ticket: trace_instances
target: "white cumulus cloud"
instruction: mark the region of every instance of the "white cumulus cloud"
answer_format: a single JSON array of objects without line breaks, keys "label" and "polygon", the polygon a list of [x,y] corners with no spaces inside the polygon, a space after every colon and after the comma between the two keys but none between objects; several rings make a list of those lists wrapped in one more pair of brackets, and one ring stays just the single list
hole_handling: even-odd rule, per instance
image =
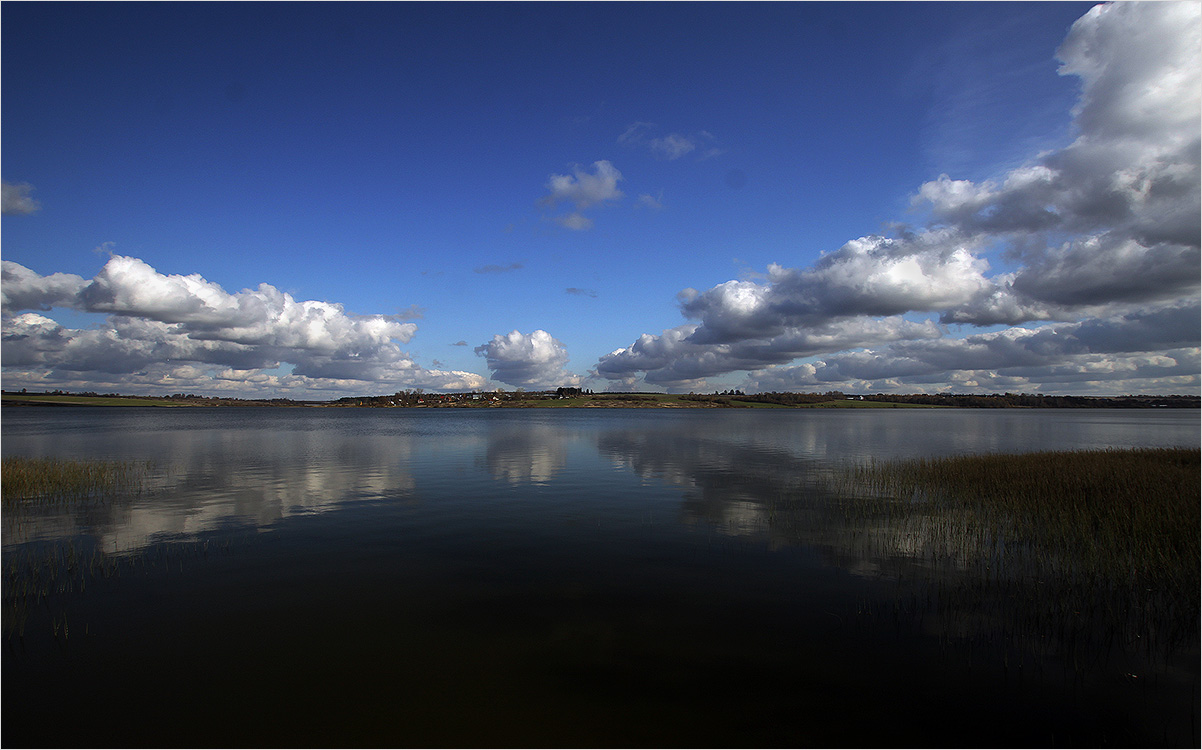
[{"label": "white cumulus cloud", "polygon": [[549,193],[540,200],[541,205],[552,208],[564,203],[571,204],[576,209],[565,216],[556,217],[556,221],[569,229],[580,230],[591,228],[594,222],[582,213],[597,205],[620,200],[624,195],[616,186],[624,177],[607,159],[594,162],[592,174],[577,165],[571,175],[551,174],[546,185]]},{"label": "white cumulus cloud", "polygon": [[[416,334],[417,325],[388,315],[351,315],[339,303],[297,300],[267,283],[232,294],[199,275],[163,275],[141,259],[114,255],[91,281],[68,273],[42,276],[19,264],[3,261],[3,360],[6,382],[71,383],[100,373],[109,385],[132,388],[166,382],[167,376],[206,391],[218,386],[216,372],[255,372],[292,365],[291,376],[271,376],[273,387],[296,392],[307,388],[328,391],[354,382],[357,393],[370,383],[381,387],[418,385],[434,389],[483,386],[484,378],[471,373],[426,370],[399,348]],[[22,310],[47,311],[55,307],[108,315],[104,325],[87,329],[69,329],[44,316]],[[255,378],[240,378],[242,385],[254,385]],[[199,378],[197,365],[207,374]]]},{"label": "white cumulus cloud", "polygon": [[569,360],[568,353],[563,344],[544,330],[538,329],[527,335],[515,330],[506,335],[497,334],[488,342],[475,348],[475,353],[486,358],[493,380],[516,386],[542,388],[579,385],[581,378],[570,373],[564,368]]}]

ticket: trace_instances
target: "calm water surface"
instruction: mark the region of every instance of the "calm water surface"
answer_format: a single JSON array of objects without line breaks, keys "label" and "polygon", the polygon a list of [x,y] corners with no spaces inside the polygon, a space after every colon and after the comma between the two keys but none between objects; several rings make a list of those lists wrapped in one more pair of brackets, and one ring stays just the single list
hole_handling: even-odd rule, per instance
[{"label": "calm water surface", "polygon": [[831,516],[838,467],[871,459],[1083,448],[1199,445],[1199,414],[1193,410],[556,410],[113,409],[5,408],[3,455],[150,461],[144,490],[98,502],[5,513],[4,745],[764,746],[1198,745],[1198,653],[1196,637],[1167,656],[1116,647],[1086,666],[1064,649],[995,642],[994,631],[928,617],[921,600],[936,584],[910,585],[917,561],[870,545]]}]

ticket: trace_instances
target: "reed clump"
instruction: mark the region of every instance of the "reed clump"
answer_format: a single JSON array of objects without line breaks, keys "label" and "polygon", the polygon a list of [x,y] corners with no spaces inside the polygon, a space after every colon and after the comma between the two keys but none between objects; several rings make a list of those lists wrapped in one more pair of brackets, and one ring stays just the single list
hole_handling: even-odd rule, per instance
[{"label": "reed clump", "polygon": [[4,457],[0,466],[0,494],[6,507],[12,507],[13,503],[34,501],[51,502],[66,502],[100,497],[108,493],[137,490],[143,485],[148,467],[144,461],[86,460],[51,458]]},{"label": "reed clump", "polygon": [[1105,579],[1108,583],[1198,587],[1199,555],[1200,453],[1198,449],[1150,448],[1067,451],[1012,455],[969,455],[872,464],[853,469],[856,482],[876,496],[896,498],[903,502],[876,503],[873,509],[901,516],[920,516],[943,521],[929,525],[929,532],[949,537],[938,541],[943,549],[969,546],[969,556],[985,556],[1001,564],[1020,560],[1024,566],[1034,565],[1043,573]]},{"label": "reed clump", "polygon": [[1031,651],[1074,666],[1105,663],[1117,651],[1165,665],[1194,652],[1198,643],[1200,560],[1200,449],[1154,448],[1051,452],[1013,455],[976,455],[874,463],[848,468],[843,477],[841,516],[864,553],[902,569],[924,605],[913,609],[918,620],[932,615],[948,637],[969,637],[1019,652]]}]

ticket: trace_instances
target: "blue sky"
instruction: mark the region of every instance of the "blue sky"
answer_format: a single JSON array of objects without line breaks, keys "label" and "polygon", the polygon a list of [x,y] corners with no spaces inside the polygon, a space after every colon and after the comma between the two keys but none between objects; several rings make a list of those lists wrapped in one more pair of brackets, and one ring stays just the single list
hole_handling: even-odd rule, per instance
[{"label": "blue sky", "polygon": [[598,390],[797,390],[1100,393],[1198,393],[1198,165],[1198,5],[1180,2],[1091,12],[1092,3],[452,3],[7,3],[2,8],[4,386],[327,398],[350,394],[578,384]]}]

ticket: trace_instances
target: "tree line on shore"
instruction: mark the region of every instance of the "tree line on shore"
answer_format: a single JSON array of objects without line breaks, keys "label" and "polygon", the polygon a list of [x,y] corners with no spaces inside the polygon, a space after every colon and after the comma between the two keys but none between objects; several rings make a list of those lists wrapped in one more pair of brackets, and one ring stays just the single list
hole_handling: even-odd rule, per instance
[{"label": "tree line on shore", "polygon": [[[782,406],[803,406],[849,400],[929,406],[969,408],[1161,408],[1199,408],[1202,404],[1200,396],[1178,395],[1074,396],[1019,393],[987,394],[851,394],[836,390],[824,392],[768,392],[747,394],[740,390],[728,390],[709,394],[689,393],[671,397],[684,401],[730,406],[758,403]],[[484,403],[506,403],[576,398],[600,400],[609,399],[636,402],[668,397],[668,394],[648,392],[614,392],[594,393],[590,390],[575,388],[559,388],[555,390],[529,391],[520,388],[513,391],[502,390],[485,392],[434,394],[425,393],[419,389],[400,391],[392,395],[344,397],[333,403],[340,405],[391,406],[441,405]]]},{"label": "tree line on shore", "polygon": [[562,387],[554,390],[529,391],[524,389],[446,393],[427,393],[420,389],[405,389],[390,395],[350,396],[330,401],[296,400],[287,398],[249,399],[181,393],[164,396],[135,396],[90,392],[73,393],[62,390],[35,392],[4,390],[5,401],[11,403],[25,397],[46,397],[112,399],[139,399],[209,406],[242,405],[277,406],[353,406],[376,407],[518,405],[522,402],[570,400],[575,402],[612,401],[635,403],[667,399],[723,407],[744,407],[756,404],[796,407],[847,401],[858,401],[926,406],[975,408],[1200,408],[1202,399],[1195,395],[1154,395],[1084,396],[1019,393],[987,394],[850,394],[836,390],[821,392],[767,392],[747,394],[740,390],[731,390],[673,395],[650,392],[600,392],[574,387]]},{"label": "tree line on shore", "polygon": [[726,399],[737,401],[795,406],[846,400],[858,400],[874,402],[969,408],[1097,408],[1101,406],[1112,408],[1137,408],[1158,407],[1199,408],[1201,399],[1197,396],[1181,395],[1156,396],[1152,395],[1097,396],[1072,396],[1020,393],[984,394],[848,394],[836,390],[822,393],[770,392],[747,395],[737,392],[693,397],[699,399]]}]

